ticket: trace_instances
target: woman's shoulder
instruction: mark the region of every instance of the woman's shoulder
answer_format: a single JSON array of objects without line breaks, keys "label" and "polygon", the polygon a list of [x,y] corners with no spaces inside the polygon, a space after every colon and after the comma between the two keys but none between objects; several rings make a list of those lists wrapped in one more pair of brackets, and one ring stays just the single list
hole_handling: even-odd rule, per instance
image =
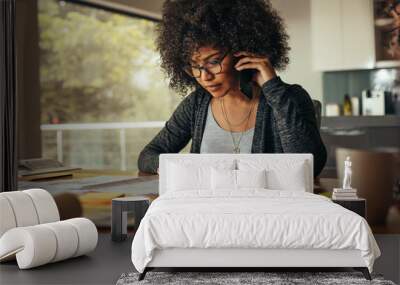
[{"label": "woman's shoulder", "polygon": [[291,84],[284,81],[278,76],[269,80],[263,84],[262,89],[265,93],[272,92],[273,92],[277,90],[286,92],[301,93],[307,93],[307,92],[301,85],[297,84]]},{"label": "woman's shoulder", "polygon": [[312,98],[305,88],[298,84],[290,84],[285,82],[278,77],[269,82],[263,86],[263,90],[269,104],[274,107],[278,108],[282,108],[282,105],[289,104],[293,104],[305,112],[310,112],[308,111],[312,109],[316,110],[320,110],[320,102],[312,99]]},{"label": "woman's shoulder", "polygon": [[291,84],[284,81],[279,77],[276,77],[263,84],[262,89],[265,95],[266,93],[270,97],[275,97],[288,96],[291,100],[300,101],[309,100],[310,96],[308,92],[299,84]]}]

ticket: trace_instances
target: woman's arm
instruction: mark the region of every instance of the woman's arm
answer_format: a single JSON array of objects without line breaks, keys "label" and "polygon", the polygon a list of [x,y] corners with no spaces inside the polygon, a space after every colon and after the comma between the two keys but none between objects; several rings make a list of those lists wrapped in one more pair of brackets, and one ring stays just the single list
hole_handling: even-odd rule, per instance
[{"label": "woman's arm", "polygon": [[185,147],[191,138],[191,125],[194,95],[195,94],[190,94],[180,103],[170,118],[166,123],[164,127],[144,148],[140,153],[138,160],[138,169],[142,172],[158,174],[159,160],[159,155],[162,153],[177,153]]},{"label": "woman's arm", "polygon": [[284,153],[312,153],[314,157],[314,176],[318,176],[322,170],[326,162],[327,154],[325,147],[321,139],[315,115],[314,107],[311,99],[308,93],[299,85],[290,85],[283,83],[279,77],[276,77],[263,84],[262,89],[267,100],[267,104],[271,106],[275,120],[276,127],[278,131]]},{"label": "woman's arm", "polygon": [[290,85],[283,83],[276,73],[271,63],[268,58],[244,51],[234,53],[236,57],[243,57],[236,63],[235,68],[240,71],[247,69],[253,69],[257,70],[253,79],[262,89],[268,104],[272,107],[276,125],[284,152],[291,153],[312,153],[314,157],[314,176],[318,176],[326,163],[327,155],[325,147],[321,139],[315,116],[314,106],[308,93],[299,85]]}]

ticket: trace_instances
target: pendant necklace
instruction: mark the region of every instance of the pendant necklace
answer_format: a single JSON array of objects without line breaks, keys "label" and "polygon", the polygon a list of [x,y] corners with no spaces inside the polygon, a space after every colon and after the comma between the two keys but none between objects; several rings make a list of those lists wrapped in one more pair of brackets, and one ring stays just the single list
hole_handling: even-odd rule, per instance
[{"label": "pendant necklace", "polygon": [[256,99],[254,102],[253,102],[248,114],[240,123],[235,125],[230,122],[228,118],[227,113],[225,109],[224,102],[224,97],[218,101],[220,101],[220,103],[222,112],[227,123],[229,127],[230,133],[232,140],[234,148],[233,151],[235,153],[240,153],[240,143],[242,138],[244,134],[244,132],[241,132],[239,139],[236,142],[232,129],[233,126],[240,126],[246,120],[247,120],[246,125],[246,129],[247,129],[250,117],[254,107]]}]

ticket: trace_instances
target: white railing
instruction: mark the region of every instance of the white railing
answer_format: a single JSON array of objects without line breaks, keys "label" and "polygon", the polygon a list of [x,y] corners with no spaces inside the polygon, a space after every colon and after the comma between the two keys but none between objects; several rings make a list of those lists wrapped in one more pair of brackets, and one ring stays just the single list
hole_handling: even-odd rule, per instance
[{"label": "white railing", "polygon": [[63,131],[86,130],[119,130],[120,155],[121,159],[121,163],[120,170],[127,170],[126,143],[126,129],[132,129],[155,128],[161,128],[165,126],[165,121],[150,121],[148,122],[135,122],[97,123],[90,123],[62,124],[45,124],[41,125],[41,131],[56,131],[56,138],[57,160],[63,163]]}]

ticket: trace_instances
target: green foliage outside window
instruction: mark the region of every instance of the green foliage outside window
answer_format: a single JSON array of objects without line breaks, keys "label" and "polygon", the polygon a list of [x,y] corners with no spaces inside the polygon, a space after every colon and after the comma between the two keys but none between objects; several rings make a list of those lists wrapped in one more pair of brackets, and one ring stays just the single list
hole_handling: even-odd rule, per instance
[{"label": "green foliage outside window", "polygon": [[159,56],[155,49],[155,28],[157,23],[149,20],[127,16],[81,5],[53,0],[39,0],[40,69],[41,91],[42,123],[49,123],[53,121],[61,123],[116,122],[123,122],[158,120],[167,120],[181,98],[169,90],[165,79],[159,67]]},{"label": "green foliage outside window", "polygon": [[[41,124],[130,122],[166,121],[182,98],[169,90],[167,82],[160,68],[159,55],[155,48],[155,36],[156,22],[142,18],[124,15],[74,3],[52,0],[38,0],[38,7],[40,59],[41,115]],[[92,169],[125,169],[121,165],[122,160],[119,129],[112,130],[62,131],[62,161],[66,165]],[[137,170],[137,162],[138,154],[160,129],[158,128],[126,129],[126,170]],[[55,131],[42,131],[43,157],[59,158]]]}]

